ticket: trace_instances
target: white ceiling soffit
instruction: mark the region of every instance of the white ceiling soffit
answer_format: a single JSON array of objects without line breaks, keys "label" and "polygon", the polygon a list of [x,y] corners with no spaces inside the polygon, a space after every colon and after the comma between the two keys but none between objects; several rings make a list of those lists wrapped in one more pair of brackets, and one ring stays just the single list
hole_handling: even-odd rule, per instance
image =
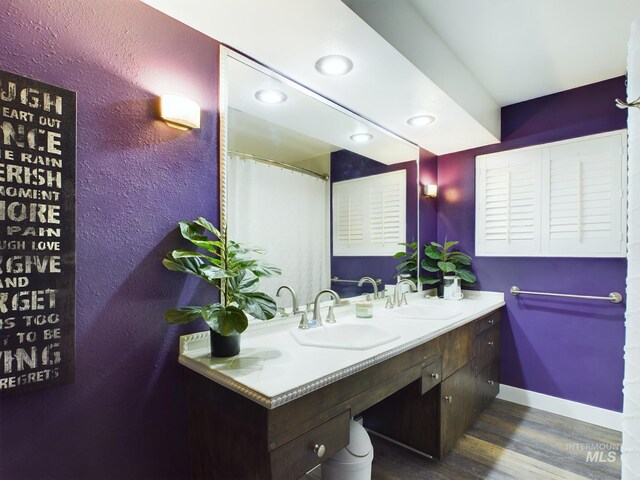
[{"label": "white ceiling soffit", "polygon": [[340,149],[320,140],[315,139],[252,115],[230,108],[228,117],[229,127],[228,147],[232,152],[246,154],[272,160],[291,165],[329,154]]},{"label": "white ceiling soffit", "polygon": [[640,18],[640,1],[636,0],[409,0],[419,16],[426,21],[501,106],[508,105],[623,75],[626,68],[627,47],[631,22]]},{"label": "white ceiling soffit", "polygon": [[[228,105],[233,108],[251,116],[262,119],[273,125],[298,133],[296,144],[303,138],[299,135],[309,137],[309,149],[313,146],[320,147],[317,153],[300,160],[326,153],[331,150],[321,146],[318,140],[327,144],[337,146],[334,150],[346,149],[388,165],[418,159],[418,150],[414,145],[382,132],[377,128],[320,101],[301,90],[285,83],[285,79],[269,76],[253,67],[233,58],[228,58],[227,65]],[[273,105],[258,101],[254,95],[261,90],[278,90],[286,95],[287,99],[284,103]],[[283,141],[291,136],[279,137],[276,128],[270,131],[276,136],[271,139],[263,138],[273,143],[280,143],[281,150],[285,150],[289,147]],[[370,141],[363,143],[357,143],[350,139],[350,135],[366,132],[372,136]],[[248,118],[240,115],[239,120]]]},{"label": "white ceiling soffit", "polygon": [[450,97],[498,138],[500,134],[500,118],[499,107],[496,102],[429,25],[416,11],[409,0],[342,0],[347,5],[438,86]]},{"label": "white ceiling soffit", "polygon": [[[454,99],[402,55],[340,0],[280,0],[272,2],[249,0],[226,1],[222,0],[142,0],[146,3],[217,40],[242,52],[330,99],[436,154],[443,154],[497,142],[499,137],[499,107],[494,103],[485,114],[479,114],[482,108],[459,104],[460,99]],[[343,54],[354,60],[354,68],[348,75],[341,77],[327,77],[316,72],[314,66],[317,59],[328,54]],[[407,119],[420,114],[431,114],[437,117],[437,122],[425,127],[414,127],[407,124]]]}]

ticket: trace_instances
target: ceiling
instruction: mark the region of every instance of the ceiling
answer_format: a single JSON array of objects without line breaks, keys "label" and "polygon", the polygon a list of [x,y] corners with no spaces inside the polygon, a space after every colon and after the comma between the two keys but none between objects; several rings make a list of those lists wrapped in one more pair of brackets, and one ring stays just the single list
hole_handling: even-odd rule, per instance
[{"label": "ceiling", "polygon": [[428,23],[499,105],[503,106],[615,77],[625,74],[627,50],[631,21],[640,18],[640,0],[448,0],[409,0],[411,5],[424,21]]},{"label": "ceiling", "polygon": [[[640,18],[640,1],[636,0],[346,0],[280,0],[273,2],[210,0],[142,0],[148,4],[186,24],[256,59],[275,70],[410,141],[438,155],[498,142],[500,133],[500,107],[624,74],[630,19]],[[344,77],[326,77],[315,71],[314,64],[322,56],[337,53],[353,59],[354,69]],[[406,119],[419,114],[434,114],[438,120],[425,128],[407,125]]]}]

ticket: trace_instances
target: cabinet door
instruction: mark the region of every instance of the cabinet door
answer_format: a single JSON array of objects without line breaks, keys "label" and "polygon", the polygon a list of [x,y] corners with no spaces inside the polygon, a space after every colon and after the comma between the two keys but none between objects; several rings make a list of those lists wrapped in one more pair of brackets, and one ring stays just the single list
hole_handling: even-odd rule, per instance
[{"label": "cabinet door", "polygon": [[469,323],[447,333],[440,337],[440,341],[442,354],[442,380],[446,378],[472,360],[473,356],[474,327],[473,323]]},{"label": "cabinet door", "polygon": [[441,392],[440,399],[441,413],[440,436],[440,458],[450,451],[461,436],[472,424],[474,420],[475,398],[475,376],[471,364],[467,364],[441,383]]},{"label": "cabinet door", "polygon": [[500,360],[498,357],[476,377],[476,415],[480,415],[497,395],[499,391],[500,380],[499,375],[499,366]]}]

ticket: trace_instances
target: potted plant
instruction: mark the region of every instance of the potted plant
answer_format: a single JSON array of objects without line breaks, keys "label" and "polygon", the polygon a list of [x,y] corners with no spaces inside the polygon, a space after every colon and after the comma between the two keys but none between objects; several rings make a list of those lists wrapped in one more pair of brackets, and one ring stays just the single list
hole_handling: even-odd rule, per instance
[{"label": "potted plant", "polygon": [[248,314],[255,318],[267,321],[276,315],[276,301],[265,293],[256,291],[260,278],[280,274],[280,269],[265,264],[255,256],[265,253],[258,249],[246,246],[228,239],[225,230],[221,232],[202,216],[192,222],[185,221],[179,222],[180,234],[187,240],[206,253],[193,250],[175,249],[167,253],[162,262],[167,269],[196,276],[217,288],[220,293],[221,301],[202,306],[189,306],[170,308],[165,314],[164,319],[171,324],[185,324],[202,317],[211,329],[211,356],[224,357],[238,355],[240,347],[240,335],[248,326]]},{"label": "potted plant", "polygon": [[438,285],[439,291],[439,295],[441,295],[440,289],[443,281],[444,275],[457,275],[462,281],[463,285],[472,285],[476,280],[475,275],[470,271],[471,257],[457,250],[451,250],[454,246],[460,243],[457,241],[445,241],[444,246],[434,241],[424,245],[425,258],[422,259],[421,265],[426,271],[439,274],[436,278],[421,278],[420,282],[430,285]]},{"label": "potted plant", "polygon": [[[412,242],[408,243],[399,243],[398,245],[405,247],[405,250],[397,252],[393,256],[394,259],[400,259],[402,260],[396,267],[397,272],[396,277],[401,278],[403,275],[415,278],[418,274],[417,250],[418,246],[417,242]],[[426,283],[427,277],[418,276],[418,280],[422,283]]]}]

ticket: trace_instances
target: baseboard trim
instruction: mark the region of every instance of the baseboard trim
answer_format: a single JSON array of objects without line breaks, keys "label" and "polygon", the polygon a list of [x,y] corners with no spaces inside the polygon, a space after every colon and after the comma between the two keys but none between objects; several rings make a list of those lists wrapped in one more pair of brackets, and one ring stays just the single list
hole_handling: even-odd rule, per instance
[{"label": "baseboard trim", "polygon": [[608,428],[613,430],[622,431],[622,413],[609,410],[551,396],[544,394],[501,384],[499,393],[497,398],[530,407]]}]

